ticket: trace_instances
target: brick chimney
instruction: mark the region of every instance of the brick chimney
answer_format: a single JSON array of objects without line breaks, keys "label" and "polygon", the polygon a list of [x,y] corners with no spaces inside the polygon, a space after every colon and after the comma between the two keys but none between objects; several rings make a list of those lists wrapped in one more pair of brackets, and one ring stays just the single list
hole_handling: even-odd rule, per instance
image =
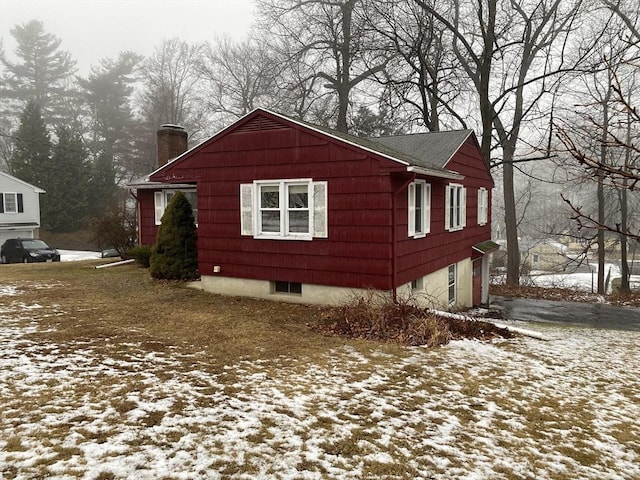
[{"label": "brick chimney", "polygon": [[187,139],[188,135],[184,128],[180,126],[169,124],[163,124],[157,132],[157,158],[158,168],[164,165],[170,160],[185,152],[188,148],[187,143]]}]

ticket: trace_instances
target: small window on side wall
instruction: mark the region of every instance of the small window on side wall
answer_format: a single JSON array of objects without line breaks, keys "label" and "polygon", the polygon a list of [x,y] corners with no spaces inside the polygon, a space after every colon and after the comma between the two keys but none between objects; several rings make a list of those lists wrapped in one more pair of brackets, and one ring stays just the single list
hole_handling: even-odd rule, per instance
[{"label": "small window on side wall", "polygon": [[445,229],[448,231],[455,231],[460,230],[466,226],[466,189],[464,186],[457,184],[450,184],[446,186],[445,195]]},{"label": "small window on side wall", "polygon": [[24,213],[23,197],[23,193],[2,193],[0,196],[0,213]]},{"label": "small window on side wall", "polygon": [[169,203],[177,191],[181,191],[189,202],[191,206],[194,219],[196,226],[198,222],[197,193],[196,190],[177,190],[174,189],[170,190],[164,190],[155,192],[154,197],[155,224],[160,226],[162,217]]},{"label": "small window on side wall", "polygon": [[456,303],[456,265],[454,264],[448,267],[448,304],[451,306]]},{"label": "small window on side wall", "polygon": [[431,194],[431,186],[423,180],[417,180],[408,185],[408,237],[419,238],[423,237],[430,232],[430,216]]}]

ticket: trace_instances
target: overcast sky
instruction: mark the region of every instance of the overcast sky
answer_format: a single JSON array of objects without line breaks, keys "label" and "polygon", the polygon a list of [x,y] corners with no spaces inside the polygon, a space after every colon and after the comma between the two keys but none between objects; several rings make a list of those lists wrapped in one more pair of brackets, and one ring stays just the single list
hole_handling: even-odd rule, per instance
[{"label": "overcast sky", "polygon": [[78,64],[79,73],[86,76],[90,66],[105,57],[115,58],[121,50],[131,50],[146,56],[166,38],[178,37],[189,42],[212,40],[216,34],[229,34],[240,39],[248,32],[252,17],[251,0],[0,0],[0,34],[6,54],[12,59],[15,44],[9,30],[15,25],[24,23],[34,19],[42,21],[46,32],[52,33],[62,40],[61,49],[69,51]]}]

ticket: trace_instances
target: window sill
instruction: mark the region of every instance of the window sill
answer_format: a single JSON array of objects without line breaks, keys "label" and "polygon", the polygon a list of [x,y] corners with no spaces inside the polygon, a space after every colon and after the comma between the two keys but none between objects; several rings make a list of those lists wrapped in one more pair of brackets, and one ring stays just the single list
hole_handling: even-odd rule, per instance
[{"label": "window sill", "polygon": [[309,235],[294,236],[290,235],[285,236],[275,235],[254,235],[253,238],[260,240],[279,240],[292,241],[290,240],[297,241],[295,240],[302,241],[312,241],[313,237]]}]

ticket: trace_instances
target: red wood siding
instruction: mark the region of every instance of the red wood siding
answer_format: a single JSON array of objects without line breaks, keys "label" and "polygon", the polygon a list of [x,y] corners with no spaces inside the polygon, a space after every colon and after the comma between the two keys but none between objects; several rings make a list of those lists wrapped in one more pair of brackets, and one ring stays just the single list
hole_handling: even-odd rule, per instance
[{"label": "red wood siding", "polygon": [[[321,134],[294,127],[276,128],[272,126],[266,131],[253,128],[241,128],[228,132],[183,161],[160,172],[163,177],[151,179],[180,182],[197,182],[199,224],[198,228],[199,268],[201,274],[212,275],[214,265],[219,265],[223,276],[268,280],[277,280],[358,288],[391,288],[391,183],[388,175],[380,175],[380,161],[355,147],[346,146]],[[239,194],[240,184],[267,179],[290,179],[308,178],[328,182],[328,238],[315,238],[311,241],[277,240],[262,240],[240,235],[240,217]],[[143,238],[147,240],[154,234],[151,229],[140,227],[146,232]]]},{"label": "red wood siding", "polygon": [[[431,184],[431,216],[430,233],[420,239],[408,238],[407,195],[406,189],[397,196],[397,206],[399,213],[395,232],[400,240],[396,246],[397,264],[397,286],[404,284],[459,261],[472,256],[472,245],[491,239],[490,213],[488,223],[481,227],[477,223],[478,189],[484,186],[490,193],[493,183],[479,150],[470,138],[458,151],[446,166],[448,170],[456,171],[466,177],[461,181],[452,181],[426,177],[421,177]],[[466,227],[459,231],[449,232],[445,230],[445,187],[450,183],[463,184],[467,188],[466,209]],[[491,205],[491,197],[489,193],[489,205]]]},{"label": "red wood siding", "polygon": [[[407,238],[407,184],[411,177],[405,166],[295,124],[288,124],[259,116],[249,116],[159,172],[150,180],[172,183],[197,183],[199,270],[202,275],[214,275],[213,266],[220,266],[221,276],[267,280],[277,280],[356,288],[390,289],[471,256],[471,245],[490,239],[490,226],[477,227],[477,187],[491,188],[492,183],[476,146],[471,141],[448,163],[447,168],[464,174],[467,188],[467,227],[459,232],[448,233],[444,229],[444,191],[446,180],[424,177],[432,186],[431,233],[422,239]],[[240,235],[239,185],[257,180],[306,178],[328,182],[328,238],[316,238],[311,241],[263,240]],[[138,195],[140,206],[140,237],[144,244],[154,243],[157,228],[154,224],[153,191],[139,190]],[[390,227],[395,216],[395,228]]]},{"label": "red wood siding", "polygon": [[157,227],[155,224],[154,191],[145,189],[137,190],[138,208],[138,242],[142,245],[152,245],[155,241],[157,233]]}]

